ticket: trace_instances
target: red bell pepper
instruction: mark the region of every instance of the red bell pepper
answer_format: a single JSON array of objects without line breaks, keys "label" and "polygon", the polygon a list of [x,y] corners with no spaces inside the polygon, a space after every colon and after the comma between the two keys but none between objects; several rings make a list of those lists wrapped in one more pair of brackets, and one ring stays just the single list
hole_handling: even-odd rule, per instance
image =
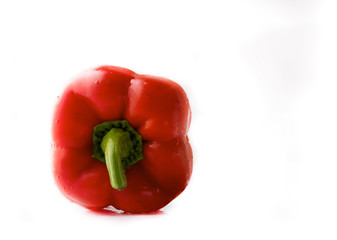
[{"label": "red bell pepper", "polygon": [[70,200],[87,208],[99,210],[111,206],[126,212],[135,213],[152,212],[164,207],[182,192],[187,185],[192,173],[192,152],[187,135],[190,123],[191,112],[188,99],[184,91],[176,82],[163,78],[137,74],[127,69],[110,66],[104,66],[88,70],[78,76],[68,85],[57,103],[52,125],[53,145],[53,171],[56,183],[63,194]]}]

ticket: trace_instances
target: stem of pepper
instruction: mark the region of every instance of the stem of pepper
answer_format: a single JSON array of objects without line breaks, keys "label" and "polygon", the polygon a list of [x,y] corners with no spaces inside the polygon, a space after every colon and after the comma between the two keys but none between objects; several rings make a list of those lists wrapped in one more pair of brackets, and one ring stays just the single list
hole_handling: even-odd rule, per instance
[{"label": "stem of pepper", "polygon": [[133,144],[131,140],[129,132],[119,128],[112,128],[103,138],[101,143],[101,147],[105,155],[105,160],[109,175],[110,181],[112,187],[118,190],[122,190],[127,186],[127,182],[124,170],[122,164],[122,159],[129,158],[130,151],[133,147]]}]

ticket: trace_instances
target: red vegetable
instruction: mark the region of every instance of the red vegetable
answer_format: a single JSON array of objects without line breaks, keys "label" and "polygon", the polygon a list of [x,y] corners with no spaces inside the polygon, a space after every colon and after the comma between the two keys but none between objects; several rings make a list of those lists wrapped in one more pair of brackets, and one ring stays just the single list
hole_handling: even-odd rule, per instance
[{"label": "red vegetable", "polygon": [[65,90],[56,107],[52,126],[53,140],[53,169],[56,182],[62,193],[72,201],[90,209],[102,209],[111,205],[117,209],[132,213],[151,212],[159,209],[166,205],[181,193],[187,185],[192,171],[192,152],[187,135],[190,123],[190,108],[188,99],[182,88],[176,83],[168,79],[144,75],[139,75],[127,69],[110,66],[104,66],[86,71],[77,77]]}]

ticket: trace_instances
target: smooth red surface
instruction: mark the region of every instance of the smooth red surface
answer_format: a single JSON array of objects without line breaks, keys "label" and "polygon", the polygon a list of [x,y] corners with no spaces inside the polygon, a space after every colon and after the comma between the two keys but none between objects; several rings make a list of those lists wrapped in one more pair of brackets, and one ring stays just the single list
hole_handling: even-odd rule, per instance
[{"label": "smooth red surface", "polygon": [[[183,191],[187,185],[192,173],[192,151],[187,136],[191,116],[189,102],[183,89],[176,83],[167,79],[144,75],[139,75],[127,69],[110,66],[104,66],[86,71],[75,79],[65,90],[56,107],[52,126],[53,142],[53,169],[56,182],[63,194],[72,201],[91,209],[102,209],[111,205],[126,212],[138,213],[155,211],[165,206]],[[93,126],[106,121],[126,119],[143,137],[143,150],[144,158],[126,171],[127,187],[121,191],[113,189],[110,184],[106,165],[98,160],[91,157],[92,153],[92,140]]]}]

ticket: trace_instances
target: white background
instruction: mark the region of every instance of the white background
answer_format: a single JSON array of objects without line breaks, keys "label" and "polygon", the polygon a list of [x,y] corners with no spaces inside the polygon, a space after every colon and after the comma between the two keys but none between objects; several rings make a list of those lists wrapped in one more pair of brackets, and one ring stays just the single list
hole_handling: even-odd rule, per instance
[{"label": "white background", "polygon": [[[337,239],[337,207],[337,91],[336,1],[314,0],[159,1],[12,1],[1,0],[0,5],[0,105],[1,109],[0,128],[1,163],[0,172],[0,239],[9,239],[129,239],[193,239],[200,237],[211,239]],[[166,77],[178,82],[188,94],[192,110],[192,122],[189,135],[194,152],[194,172],[188,188],[158,215],[99,215],[71,203],[62,196],[54,184],[51,172],[50,137],[51,115],[57,97],[71,77],[87,68],[104,64],[122,66],[138,72]]]}]

